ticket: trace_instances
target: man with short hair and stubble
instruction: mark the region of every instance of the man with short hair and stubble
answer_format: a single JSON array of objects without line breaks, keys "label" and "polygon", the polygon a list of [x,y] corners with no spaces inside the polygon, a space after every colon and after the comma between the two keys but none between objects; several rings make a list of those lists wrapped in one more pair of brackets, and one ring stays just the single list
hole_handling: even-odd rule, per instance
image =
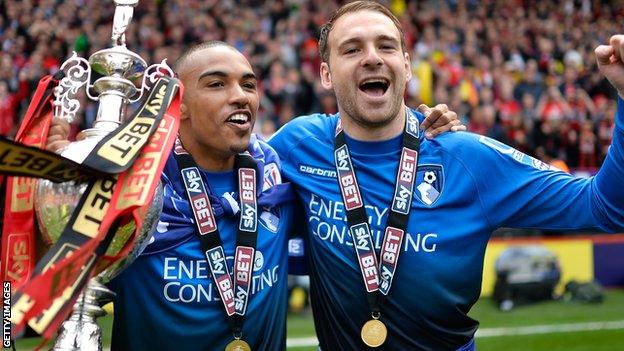
[{"label": "man with short hair and stubble", "polygon": [[[175,64],[175,70],[185,88],[180,114],[179,141],[167,161],[162,177],[164,192],[163,210],[153,239],[136,261],[111,282],[110,286],[116,293],[112,350],[220,350],[238,345],[244,340],[252,350],[285,350],[287,295],[287,240],[295,216],[288,192],[280,177],[280,162],[271,147],[251,134],[259,106],[257,79],[247,59],[235,48],[223,42],[214,41],[198,45],[188,50]],[[457,127],[456,114],[439,108],[427,109],[429,131],[435,134]],[[239,190],[249,186],[249,158],[256,163],[256,217],[249,211],[250,201],[239,201]],[[47,149],[57,150],[67,144],[68,124],[55,121],[50,133]],[[249,224],[258,231],[252,237],[238,229]],[[241,299],[239,287],[249,286],[248,299]],[[236,285],[239,277],[249,277],[243,284]],[[206,198],[193,196],[202,188]],[[229,281],[227,271],[238,279]]]},{"label": "man with short hair and stubble", "polygon": [[[292,229],[293,207],[288,197],[273,190],[282,186],[279,172],[280,164],[276,154],[266,143],[251,135],[259,105],[257,79],[247,59],[235,48],[223,42],[214,41],[194,46],[177,60],[174,69],[184,86],[184,95],[180,110],[179,142],[171,153],[161,177],[164,190],[164,206],[154,238],[139,257],[109,285],[116,293],[112,350],[221,350],[245,343],[254,350],[280,350],[285,348],[285,322],[287,294],[287,236]],[[257,195],[240,198],[240,191]]]},{"label": "man with short hair and stubble", "polygon": [[322,28],[319,43],[322,62],[320,71],[322,86],[335,92],[339,112],[331,116],[314,115],[297,118],[283,127],[268,142],[280,155],[283,176],[293,184],[306,212],[308,232],[305,237],[311,283],[310,296],[317,334],[321,350],[364,350],[377,348],[385,350],[475,350],[474,337],[479,323],[467,315],[479,297],[485,249],[491,233],[498,227],[525,227],[566,230],[586,228],[611,232],[624,231],[624,100],[624,35],[613,36],[609,45],[599,46],[595,51],[601,71],[619,92],[617,122],[610,151],[599,173],[593,178],[578,179],[490,138],[469,133],[447,133],[431,141],[416,126],[422,118],[419,112],[405,106],[403,98],[407,81],[411,78],[410,60],[400,22],[386,7],[371,1],[356,1],[340,7]]}]

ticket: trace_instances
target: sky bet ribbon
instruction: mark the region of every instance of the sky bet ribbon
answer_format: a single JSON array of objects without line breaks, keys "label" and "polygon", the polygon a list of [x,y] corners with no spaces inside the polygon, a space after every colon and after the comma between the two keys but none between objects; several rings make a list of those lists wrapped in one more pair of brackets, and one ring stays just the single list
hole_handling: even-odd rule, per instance
[{"label": "sky bet ribbon", "polygon": [[[28,177],[15,177],[0,178],[0,184],[4,183],[6,193],[0,191],[0,196],[4,198],[4,203],[0,200],[0,211],[2,242],[0,257],[0,275],[3,281],[10,281],[15,289],[23,285],[30,277],[35,266],[34,213],[34,197],[36,180]],[[60,70],[54,77],[46,76],[41,79],[33,96],[16,137],[17,142],[42,149],[45,145],[52,115],[53,89],[64,74]],[[2,163],[14,164],[18,165],[31,162],[31,158],[27,152],[7,158],[5,151],[1,151]],[[31,167],[38,168],[40,163],[34,162]],[[49,171],[56,174],[57,169],[54,167]]]},{"label": "sky bet ribbon", "polygon": [[[57,81],[63,77],[63,71],[59,71],[54,77],[47,76],[42,78],[34,94],[26,114],[14,142],[0,136],[0,174],[13,175],[6,178],[5,204],[0,210],[0,216],[3,220],[2,227],[2,245],[0,273],[4,281],[11,281],[16,289],[25,283],[31,276],[35,266],[34,229],[34,194],[37,181],[31,177],[44,178],[56,182],[75,180],[80,181],[87,177],[95,177],[103,172],[118,173],[123,167],[111,167],[98,156],[92,156],[87,159],[96,169],[85,165],[81,165],[55,154],[44,150],[52,116],[53,89],[57,86]],[[153,88],[148,103],[138,110],[126,125],[124,133],[114,133],[101,142],[111,147],[120,144],[119,149],[127,150],[127,143],[138,141],[136,147],[143,146],[145,138],[150,136],[161,117],[159,114],[151,120],[144,118],[150,113],[154,113],[154,106],[162,102],[157,99],[164,95]],[[129,165],[132,157],[136,157],[136,153],[132,154],[126,151],[127,161],[125,168]],[[118,144],[110,144],[115,135],[121,140]]]},{"label": "sky bet ribbon", "polygon": [[0,174],[28,177],[43,178],[47,179],[53,182],[84,181],[88,177],[96,177],[101,175],[102,171],[86,166],[80,164],[49,151],[40,148],[36,146],[30,146],[12,141],[0,135]]},{"label": "sky bet ribbon", "polygon": [[[119,218],[145,205],[150,203],[166,160],[168,152],[173,145],[179,122],[177,116],[179,106],[178,81],[164,76],[155,85],[145,103],[150,106],[151,120],[133,118],[117,129],[102,143],[98,144],[91,154],[96,154],[108,145],[111,140],[130,140],[130,136],[144,133],[144,128],[135,129],[131,127],[138,124],[153,124],[154,128],[149,129],[155,133],[148,136],[145,143],[135,139],[132,148],[126,154],[135,154],[138,158],[126,157],[120,167],[128,170],[118,175],[106,175],[91,180],[71,217],[60,238],[37,264],[34,278],[16,294],[12,308],[12,321],[17,325],[16,330],[20,329],[27,319],[35,331],[49,335],[54,331],[53,326],[62,321],[58,312],[69,312],[71,304],[92,273],[98,258],[106,251],[110,237],[114,236]],[[111,159],[118,161],[118,154],[113,154]],[[138,112],[134,117],[142,115]],[[136,230],[140,229],[139,222]],[[143,147],[148,140],[149,144]]]},{"label": "sky bet ribbon", "polygon": [[[98,237],[90,241],[72,254],[76,256],[75,261],[63,260],[43,274],[46,278],[40,286],[61,286],[63,281],[70,286],[62,292],[61,297],[56,299],[50,308],[34,318],[29,320],[29,325],[46,338],[51,338],[66,317],[70,313],[75,301],[90,277],[99,272],[126,255],[134,246],[134,241],[143,223],[143,219],[151,204],[153,195],[163,169],[176,137],[179,121],[177,114],[179,110],[180,98],[172,102],[167,113],[163,118],[156,131],[129,170],[119,175],[117,186],[120,190],[115,190],[110,206],[99,228]],[[118,224],[124,225],[128,218],[135,221],[135,232],[116,256],[112,257],[106,256],[102,257],[117,230]],[[35,285],[32,290],[36,294],[40,291]],[[98,241],[104,236],[103,242]],[[131,219],[126,214],[131,213]]]},{"label": "sky bet ribbon", "polygon": [[81,164],[75,162],[52,152],[43,149],[49,125],[44,129],[45,135],[38,138],[34,146],[27,144],[12,141],[0,136],[0,174],[26,176],[47,179],[54,182],[81,181],[88,177],[117,174],[129,168],[157,127],[165,112],[161,107],[165,98],[171,100],[173,90],[167,90],[168,86],[166,81],[162,79],[156,83],[148,97],[129,119],[117,129],[100,140],[93,150]]},{"label": "sky bet ribbon", "polygon": [[226,345],[226,350],[233,349],[250,350],[250,346],[242,339],[242,329],[249,298],[257,237],[258,214],[257,203],[258,167],[254,158],[247,153],[236,155],[235,166],[238,181],[240,212],[239,224],[236,239],[236,246],[233,271],[233,283],[226,262],[226,257],[207,189],[198,166],[190,154],[186,153],[178,138],[174,151],[175,157],[179,167],[188,199],[194,215],[198,235],[215,284],[219,293],[235,340]]},{"label": "sky bet ribbon", "polygon": [[361,337],[365,344],[372,347],[377,347],[383,344],[387,335],[386,327],[379,319],[384,298],[389,292],[398,263],[400,250],[407,226],[413,197],[413,190],[416,176],[420,143],[419,134],[418,119],[407,108],[403,138],[403,144],[400,162],[398,168],[394,194],[381,248],[379,266],[375,251],[363,200],[340,120],[338,118],[334,147],[336,168],[342,197],[347,214],[347,220],[350,234],[353,242],[365,287],[367,291],[367,299],[372,312],[373,319],[366,322],[362,329]]},{"label": "sky bet ribbon", "polygon": [[[83,164],[110,174],[116,174],[126,170],[137,156],[143,145],[145,145],[152,134],[158,125],[165,111],[167,104],[163,101],[170,101],[171,96],[171,90],[167,90],[168,85],[161,80],[152,88],[148,98],[135,112],[125,125],[122,125],[119,129],[103,138],[97,145],[92,153],[84,160]],[[160,107],[165,106],[165,109]]]}]

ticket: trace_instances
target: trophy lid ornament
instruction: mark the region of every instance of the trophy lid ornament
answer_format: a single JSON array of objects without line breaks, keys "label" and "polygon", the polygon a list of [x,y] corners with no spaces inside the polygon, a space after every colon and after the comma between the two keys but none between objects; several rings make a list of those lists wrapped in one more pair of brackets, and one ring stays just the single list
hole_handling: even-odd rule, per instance
[{"label": "trophy lid ornament", "polygon": [[133,16],[134,7],[138,4],[138,0],[115,0],[116,8],[113,21],[113,26],[111,38],[114,46],[125,46],[125,32]]}]

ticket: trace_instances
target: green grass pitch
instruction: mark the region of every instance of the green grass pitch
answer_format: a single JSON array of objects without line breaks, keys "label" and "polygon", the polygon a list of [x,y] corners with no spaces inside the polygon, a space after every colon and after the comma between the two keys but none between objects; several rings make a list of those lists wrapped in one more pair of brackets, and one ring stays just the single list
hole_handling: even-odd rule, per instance
[{"label": "green grass pitch", "polygon": [[[497,350],[514,351],[607,351],[624,350],[624,326],[613,329],[580,330],[570,332],[550,331],[538,333],[532,332],[525,335],[512,335],[518,330],[526,330],[526,326],[538,326],[557,327],[563,325],[589,325],[590,322],[612,322],[624,324],[624,290],[619,289],[607,291],[605,303],[592,305],[554,301],[540,303],[518,307],[510,312],[500,312],[491,300],[486,298],[480,300],[471,311],[470,316],[480,321],[482,331],[490,331],[494,328],[505,328],[502,332],[505,336],[477,336],[477,351],[493,351]],[[291,315],[288,319],[288,338],[292,341],[315,336],[311,314],[307,313],[300,315]],[[109,349],[112,319],[110,315],[98,320],[103,327],[104,347]],[[27,339],[16,342],[16,351],[31,350],[40,343],[40,339]],[[288,350],[315,351],[316,346],[289,347]],[[588,329],[583,326],[580,329]]]}]

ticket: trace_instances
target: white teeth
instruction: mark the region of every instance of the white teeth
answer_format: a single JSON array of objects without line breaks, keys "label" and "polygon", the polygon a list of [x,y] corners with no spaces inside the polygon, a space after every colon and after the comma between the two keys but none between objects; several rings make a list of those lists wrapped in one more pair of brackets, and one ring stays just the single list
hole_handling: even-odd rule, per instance
[{"label": "white teeth", "polygon": [[378,83],[387,84],[386,80],[380,79],[370,79],[362,82],[362,84],[371,83]]},{"label": "white teeth", "polygon": [[228,121],[245,123],[246,122],[249,120],[249,116],[248,116],[245,114],[239,113],[241,114],[236,114],[229,117],[228,120]]}]

